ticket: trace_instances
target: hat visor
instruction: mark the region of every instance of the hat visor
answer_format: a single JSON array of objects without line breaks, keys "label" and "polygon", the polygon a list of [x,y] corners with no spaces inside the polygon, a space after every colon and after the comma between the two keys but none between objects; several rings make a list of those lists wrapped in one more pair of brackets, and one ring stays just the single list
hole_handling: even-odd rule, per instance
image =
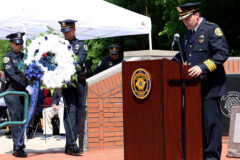
[{"label": "hat visor", "polygon": [[61,28],[61,32],[66,32],[70,31],[73,27],[68,27],[70,28]]},{"label": "hat visor", "polygon": [[11,41],[14,42],[16,44],[23,44],[23,40],[21,39],[16,39]]},{"label": "hat visor", "polygon": [[180,15],[179,20],[182,20],[188,17],[194,13],[192,12],[191,12],[183,16],[181,16]]},{"label": "hat visor", "polygon": [[114,55],[118,54],[118,51],[110,51],[110,53]]}]

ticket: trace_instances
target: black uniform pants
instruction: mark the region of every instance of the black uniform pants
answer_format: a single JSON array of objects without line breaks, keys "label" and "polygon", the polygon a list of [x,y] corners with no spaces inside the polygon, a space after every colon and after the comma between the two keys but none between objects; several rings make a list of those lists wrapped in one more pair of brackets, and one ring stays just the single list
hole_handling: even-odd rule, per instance
[{"label": "black uniform pants", "polygon": [[[24,118],[24,98],[23,96],[9,95],[7,96],[4,97],[4,98],[8,108],[11,119],[11,121],[22,121]],[[22,126],[10,126],[11,130],[12,137],[14,145],[14,150],[21,146],[18,145],[18,139],[20,135],[22,130]],[[16,91],[10,88],[6,90],[9,91]]]},{"label": "black uniform pants", "polygon": [[77,88],[71,86],[67,87],[69,88],[63,89],[63,94],[66,105],[64,111],[64,125],[66,133],[66,146],[71,147],[77,146],[76,145],[77,136],[79,135],[81,123],[81,109],[83,108],[85,88],[85,80],[78,83],[77,84]]},{"label": "black uniform pants", "polygon": [[220,97],[218,98],[205,99],[202,101],[203,121],[203,142],[204,156],[204,160],[220,160],[221,156],[222,142],[222,135],[221,137],[222,131],[221,118],[220,101]]}]

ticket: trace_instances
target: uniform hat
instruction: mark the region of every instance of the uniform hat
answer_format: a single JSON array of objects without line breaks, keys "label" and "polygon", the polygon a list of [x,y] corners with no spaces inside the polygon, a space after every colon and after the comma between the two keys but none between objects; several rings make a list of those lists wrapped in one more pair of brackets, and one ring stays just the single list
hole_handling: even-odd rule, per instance
[{"label": "uniform hat", "polygon": [[61,28],[61,32],[66,32],[71,31],[69,30],[75,26],[75,22],[77,22],[77,21],[69,19],[61,21],[58,21],[59,24],[60,22]]},{"label": "uniform hat", "polygon": [[11,40],[10,41],[15,43],[16,44],[23,44],[24,40],[23,42],[23,36],[26,34],[23,32],[18,32],[16,33],[10,34],[5,37]]},{"label": "uniform hat", "polygon": [[112,54],[118,54],[119,50],[120,50],[120,46],[116,45],[110,45],[112,46],[108,46],[109,52]]},{"label": "uniform hat", "polygon": [[176,8],[179,13],[179,20],[182,20],[193,14],[198,11],[199,11],[199,8],[200,2],[196,2],[198,3],[189,3],[179,6],[176,7]]}]

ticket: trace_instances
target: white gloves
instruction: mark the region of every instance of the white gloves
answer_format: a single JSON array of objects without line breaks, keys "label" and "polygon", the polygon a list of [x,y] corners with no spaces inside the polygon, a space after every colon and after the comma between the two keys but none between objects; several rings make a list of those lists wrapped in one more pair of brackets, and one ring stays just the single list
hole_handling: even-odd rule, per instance
[{"label": "white gloves", "polygon": [[34,92],[34,88],[32,86],[28,85],[26,88],[26,90],[27,90],[29,95],[32,95]]}]

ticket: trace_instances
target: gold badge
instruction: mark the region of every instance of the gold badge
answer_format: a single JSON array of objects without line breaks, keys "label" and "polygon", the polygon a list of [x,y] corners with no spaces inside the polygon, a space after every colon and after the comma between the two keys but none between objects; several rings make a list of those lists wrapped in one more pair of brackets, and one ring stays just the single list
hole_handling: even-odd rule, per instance
[{"label": "gold badge", "polygon": [[204,39],[204,35],[199,35],[200,40],[201,39]]},{"label": "gold badge", "polygon": [[74,48],[77,50],[78,50],[80,46],[77,44],[77,46],[76,44]]},{"label": "gold badge", "polygon": [[112,66],[113,65],[112,62],[109,62],[109,66]]},{"label": "gold badge", "polygon": [[131,88],[134,95],[139,99],[145,99],[149,94],[151,90],[151,77],[148,71],[142,68],[138,68],[140,69],[135,70],[133,74],[132,73],[131,84]]},{"label": "gold badge", "polygon": [[9,57],[4,57],[3,61],[4,63],[8,63],[9,61]]},{"label": "gold badge", "polygon": [[21,38],[21,33],[19,31],[17,34],[18,39],[19,38]]},{"label": "gold badge", "polygon": [[204,39],[199,39],[199,43],[203,43],[204,41]]},{"label": "gold badge", "polygon": [[86,45],[84,45],[84,48],[87,52],[88,50],[88,46]]},{"label": "gold badge", "polygon": [[65,27],[66,25],[66,23],[64,22],[62,22],[62,27]]},{"label": "gold badge", "polygon": [[199,35],[199,43],[203,43],[204,41],[204,35]]},{"label": "gold badge", "polygon": [[216,28],[215,31],[214,31],[217,36],[222,36],[223,34],[223,33],[220,28]]},{"label": "gold badge", "polygon": [[180,7],[175,8],[179,11],[177,12],[180,12],[181,14],[182,10]]},{"label": "gold badge", "polygon": [[187,41],[188,42],[186,39],[184,44],[187,45]]}]

